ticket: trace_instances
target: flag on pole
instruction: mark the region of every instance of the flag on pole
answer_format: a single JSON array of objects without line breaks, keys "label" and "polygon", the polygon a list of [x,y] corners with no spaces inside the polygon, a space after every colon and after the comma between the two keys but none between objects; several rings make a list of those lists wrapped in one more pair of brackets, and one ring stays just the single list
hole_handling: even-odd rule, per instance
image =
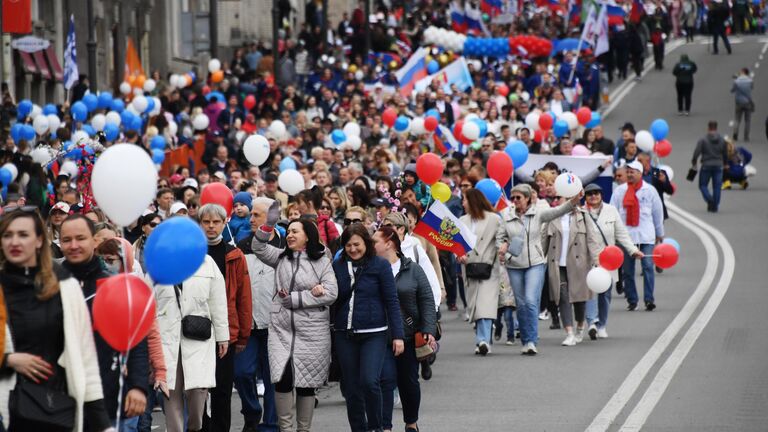
[{"label": "flag on pole", "polygon": [[434,245],[437,249],[451,252],[458,256],[463,256],[474,248],[476,243],[476,235],[465,225],[454,216],[443,203],[435,200],[430,206],[420,221],[414,229],[414,233],[421,236]]},{"label": "flag on pole", "polygon": [[451,131],[446,127],[438,124],[438,128],[434,132],[432,136],[435,149],[439,150],[443,155],[455,149],[459,148],[460,144],[453,135]]},{"label": "flag on pole", "polygon": [[77,63],[75,26],[74,21],[74,15],[71,15],[64,54],[64,86],[66,90],[69,90],[79,78],[79,71]]},{"label": "flag on pole", "polygon": [[589,13],[585,22],[581,37],[581,43],[586,42],[593,46],[595,43],[595,39],[598,35],[598,31],[597,12],[594,4],[591,3]]},{"label": "flag on pole", "polygon": [[125,62],[125,74],[124,81],[128,81],[128,77],[132,76],[136,77],[140,75],[144,75],[144,72],[139,56],[131,38],[127,37],[126,57]]},{"label": "flag on pole", "polygon": [[417,82],[427,76],[426,55],[427,57],[428,51],[421,46],[408,60],[404,66],[395,72],[395,75],[399,83],[401,94],[405,96],[409,96]]},{"label": "flag on pole", "polygon": [[604,53],[609,51],[609,37],[608,33],[609,29],[609,20],[608,15],[610,11],[608,6],[603,6],[597,19],[597,34],[594,55],[599,56]]}]

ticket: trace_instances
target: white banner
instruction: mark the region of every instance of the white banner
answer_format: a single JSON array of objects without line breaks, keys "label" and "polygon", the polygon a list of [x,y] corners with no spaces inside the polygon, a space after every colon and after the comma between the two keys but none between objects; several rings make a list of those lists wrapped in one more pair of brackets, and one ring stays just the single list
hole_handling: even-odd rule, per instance
[{"label": "white banner", "polygon": [[[528,175],[533,176],[535,172],[540,169],[548,162],[554,162],[562,170],[568,171],[580,177],[588,174],[594,170],[607,160],[608,156],[574,156],[550,155],[530,154],[526,163],[522,166],[514,169],[519,171]],[[613,173],[612,164],[602,172],[600,177],[612,177]]]},{"label": "white banner", "polygon": [[469,71],[467,62],[464,57],[461,57],[436,73],[428,76],[416,82],[414,90],[418,92],[422,92],[431,84],[434,79],[438,79],[442,85],[445,92],[449,94],[453,92],[450,89],[451,85],[456,84],[459,89],[463,91],[474,85],[472,77]]}]

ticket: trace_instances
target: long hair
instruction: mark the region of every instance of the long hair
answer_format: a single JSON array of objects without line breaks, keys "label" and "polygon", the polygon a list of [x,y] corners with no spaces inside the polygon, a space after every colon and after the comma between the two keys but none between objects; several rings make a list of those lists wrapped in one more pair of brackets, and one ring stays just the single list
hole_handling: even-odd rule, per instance
[{"label": "long hair", "polygon": [[351,193],[352,197],[352,201],[350,203],[351,206],[358,206],[366,208],[370,206],[370,196],[367,190],[362,186],[358,184],[354,184],[351,186],[349,186],[347,190]]},{"label": "long hair", "polygon": [[470,189],[463,193],[467,201],[467,209],[469,214],[472,219],[477,220],[484,219],[484,212],[492,212],[494,211],[491,205],[483,193],[476,189]]},{"label": "long hair", "polygon": [[[307,242],[305,250],[309,258],[314,261],[319,259],[325,255],[325,247],[321,242],[317,226],[313,221],[306,219],[295,219],[290,222],[288,226],[297,223],[301,224],[304,232],[307,237]],[[290,260],[292,260],[294,255],[293,251],[286,247],[286,249],[281,253],[280,257],[286,257]]]},{"label": "long hair", "polygon": [[382,225],[378,230],[382,235],[385,241],[391,241],[393,244],[398,257],[402,257],[403,255],[401,248],[401,242],[398,234],[393,226],[387,225]]},{"label": "long hair", "polygon": [[[21,211],[13,211],[4,215],[0,220],[0,239],[15,220],[23,218],[28,218],[33,221],[35,232],[38,237],[42,238],[42,246],[39,250],[38,255],[38,263],[39,271],[35,278],[36,292],[37,298],[42,301],[48,300],[58,293],[60,289],[59,281],[54,272],[52,254],[47,231],[41,217],[37,211],[33,213]],[[8,260],[0,247],[0,267],[4,268]]]},{"label": "long hair", "polygon": [[342,251],[342,255],[346,260],[351,261],[346,252],[345,247],[346,245],[354,235],[360,236],[366,246],[366,251],[363,258],[366,259],[373,257],[375,255],[375,251],[372,238],[367,228],[361,223],[355,223],[346,228],[342,233],[340,243]]},{"label": "long hair", "polygon": [[339,198],[341,202],[341,206],[334,210],[343,212],[344,214],[349,206],[346,192],[340,187],[338,186],[333,188],[331,192],[328,195],[332,193],[336,194]]}]

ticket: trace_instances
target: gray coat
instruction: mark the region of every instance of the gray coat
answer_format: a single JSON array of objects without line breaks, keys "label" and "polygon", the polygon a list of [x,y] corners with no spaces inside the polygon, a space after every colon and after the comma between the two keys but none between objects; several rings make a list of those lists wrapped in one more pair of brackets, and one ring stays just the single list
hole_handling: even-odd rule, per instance
[{"label": "gray coat", "polygon": [[752,102],[753,79],[745,75],[739,75],[733,82],[731,92],[735,94],[735,102],[737,106],[746,106]]},{"label": "gray coat", "polygon": [[[294,374],[294,387],[318,388],[327,380],[331,356],[330,314],[328,309],[337,297],[337,283],[329,258],[324,255],[320,259],[311,261],[305,252],[295,253],[292,260],[278,255],[283,251],[266,243],[270,234],[258,231],[252,244],[253,252],[259,260],[275,269],[275,284],[264,284],[264,289],[284,289],[291,293],[292,309],[287,309],[283,307],[278,296],[274,296],[270,309],[270,316],[268,346],[271,379],[274,384],[280,380],[286,367],[292,367]],[[313,296],[310,290],[319,283],[325,288],[325,295],[318,297]]]},{"label": "gray coat", "polygon": [[523,220],[517,215],[514,206],[507,207],[501,213],[502,222],[496,232],[496,243],[498,247],[505,243],[509,243],[512,238],[521,236],[524,241],[522,251],[517,257],[508,258],[506,264],[508,268],[522,269],[545,263],[545,254],[541,244],[542,236],[541,228],[543,223],[548,222],[565,214],[572,210],[573,206],[569,201],[555,208],[541,208],[535,205],[531,205],[524,215],[526,220],[524,225]]},{"label": "gray coat", "polygon": [[[498,263],[498,247],[496,241],[496,232],[502,225],[501,220],[497,214],[486,212],[484,219],[475,221],[473,230],[477,237],[477,241],[473,250],[467,254],[467,263],[483,263],[492,265],[491,277],[486,280],[479,280],[466,278],[466,270],[463,271],[469,309],[468,313],[471,321],[476,321],[480,319],[495,319],[497,315],[498,301],[501,286],[500,273],[501,269]],[[461,222],[470,228],[473,222],[468,214],[460,218]]]},{"label": "gray coat", "polygon": [[395,278],[395,284],[402,316],[405,339],[409,340],[413,338],[415,331],[435,335],[437,318],[432,289],[424,272],[420,266],[408,258],[403,256],[400,261],[401,266]]}]

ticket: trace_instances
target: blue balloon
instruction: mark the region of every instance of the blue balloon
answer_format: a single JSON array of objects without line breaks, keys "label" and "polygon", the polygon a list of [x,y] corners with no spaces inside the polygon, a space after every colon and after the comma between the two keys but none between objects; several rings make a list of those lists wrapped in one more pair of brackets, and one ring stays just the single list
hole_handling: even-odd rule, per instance
[{"label": "blue balloon", "polygon": [[22,138],[27,141],[31,141],[35,139],[36,135],[36,133],[33,126],[25,124],[22,129]]},{"label": "blue balloon", "polygon": [[529,154],[529,150],[527,146],[524,142],[519,140],[515,140],[506,146],[505,151],[510,157],[513,163],[513,168],[516,169],[524,165],[528,158]]},{"label": "blue balloon", "polygon": [[25,99],[20,102],[17,107],[17,112],[18,116],[23,117],[21,118],[28,116],[31,112],[33,108],[33,105],[31,101],[27,99]]},{"label": "blue balloon", "polygon": [[114,141],[118,138],[119,134],[119,127],[117,126],[112,123],[107,123],[104,128],[104,131],[107,141]]},{"label": "blue balloon", "polygon": [[194,274],[204,261],[208,246],[206,238],[201,228],[191,219],[183,217],[175,217],[167,220],[156,227],[147,239],[144,251],[145,268],[154,281],[160,284],[173,285],[181,283]]},{"label": "blue balloon", "polygon": [[586,128],[590,128],[590,129],[594,128],[599,125],[600,125],[601,121],[601,115],[600,113],[596,111],[592,111],[591,115],[591,119],[585,126]]},{"label": "blue balloon", "polygon": [[15,123],[10,129],[10,134],[14,142],[18,143],[22,138],[23,131],[24,125],[21,123]]},{"label": "blue balloon", "polygon": [[47,104],[42,108],[42,113],[46,115],[57,114],[57,109],[55,105],[53,104]]},{"label": "blue balloon", "polygon": [[153,111],[155,107],[155,102],[153,98],[151,97],[146,97],[147,103],[147,107],[145,110],[146,113],[149,113]]},{"label": "blue balloon", "polygon": [[481,192],[491,204],[491,205],[495,207],[501,197],[502,193],[502,189],[500,185],[495,180],[486,178],[481,180],[476,184],[475,188]]},{"label": "blue balloon", "polygon": [[82,126],[82,130],[86,132],[90,138],[96,135],[96,131],[90,124],[86,124]]},{"label": "blue balloon", "polygon": [[399,116],[396,120],[394,125],[394,129],[398,132],[404,132],[408,127],[410,123],[410,121],[407,117],[403,116]]},{"label": "blue balloon", "polygon": [[84,156],[91,156],[95,154],[95,150],[89,145],[85,145],[83,148],[84,154]]},{"label": "blue balloon", "polygon": [[82,101],[85,105],[88,111],[88,112],[92,112],[98,108],[98,100],[97,96],[91,93],[87,93],[89,94],[84,95],[82,99]]},{"label": "blue balloon", "polygon": [[152,151],[152,159],[155,164],[162,164],[165,159],[165,154],[164,150],[156,148],[155,147]]},{"label": "blue balloon", "polygon": [[295,160],[290,157],[286,157],[282,159],[280,165],[279,163],[279,168],[280,172],[286,171],[289,170],[296,170],[297,166]]},{"label": "blue balloon", "polygon": [[86,121],[88,113],[88,109],[86,105],[82,101],[78,101],[73,104],[71,108],[71,112],[73,117],[76,121],[81,122]]},{"label": "blue balloon", "polygon": [[70,141],[65,141],[63,144],[63,149],[64,151],[68,151],[72,148],[74,144]]},{"label": "blue balloon", "polygon": [[483,120],[479,118],[473,118],[472,121],[478,125],[480,132],[479,138],[481,139],[485,137],[487,135],[488,131],[487,123]]},{"label": "blue balloon", "polygon": [[99,93],[98,98],[98,108],[107,109],[108,109],[112,106],[113,100],[113,96],[110,92],[107,91]]},{"label": "blue balloon", "polygon": [[121,113],[123,112],[125,108],[125,104],[123,100],[119,99],[113,99],[111,105],[111,109],[116,112]]},{"label": "blue balloon", "polygon": [[666,138],[669,132],[669,126],[667,122],[663,119],[656,119],[651,123],[650,131],[655,140],[658,141],[662,140]]},{"label": "blue balloon", "polygon": [[49,194],[54,194],[54,188],[53,184],[49,182],[47,185],[47,190]]},{"label": "blue balloon", "polygon": [[331,134],[331,138],[332,140],[336,145],[340,145],[346,141],[347,139],[346,135],[342,130],[336,129]]},{"label": "blue balloon", "polygon": [[135,115],[131,118],[131,122],[129,126],[129,130],[141,131],[143,125],[143,121],[141,117],[139,116],[135,116]]},{"label": "blue balloon", "polygon": [[425,117],[434,117],[438,119],[439,122],[440,120],[440,115],[439,111],[435,108],[432,108],[425,113]]},{"label": "blue balloon", "polygon": [[217,100],[217,102],[225,102],[226,104],[227,100],[226,98],[221,92],[217,91],[211,91],[205,96],[206,100],[206,101],[210,102],[213,97],[215,96]]},{"label": "blue balloon", "polygon": [[564,120],[557,120],[554,125],[553,128],[553,132],[556,137],[559,138],[563,137],[564,135],[568,133],[569,129],[567,122]]},{"label": "blue balloon", "polygon": [[125,127],[123,128],[129,129],[132,122],[132,119],[136,116],[130,111],[125,110],[120,113],[121,120],[121,124]]},{"label": "blue balloon", "polygon": [[681,249],[679,242],[678,243],[675,239],[668,237],[666,237],[663,241],[663,243],[671,244],[677,251],[679,254]]},{"label": "blue balloon", "polygon": [[150,144],[150,148],[153,149],[164,150],[166,146],[166,142],[165,138],[161,135],[156,135],[151,139]]},{"label": "blue balloon", "polygon": [[440,68],[439,63],[435,60],[434,59],[429,62],[427,66],[427,70],[430,75],[438,72]]},{"label": "blue balloon", "polygon": [[2,183],[3,187],[7,186],[11,183],[13,175],[10,170],[7,170],[9,169],[2,167],[4,168],[0,168],[0,183]]},{"label": "blue balloon", "polygon": [[79,161],[83,156],[83,152],[81,148],[79,147],[75,147],[66,153],[66,157],[75,161]]}]

